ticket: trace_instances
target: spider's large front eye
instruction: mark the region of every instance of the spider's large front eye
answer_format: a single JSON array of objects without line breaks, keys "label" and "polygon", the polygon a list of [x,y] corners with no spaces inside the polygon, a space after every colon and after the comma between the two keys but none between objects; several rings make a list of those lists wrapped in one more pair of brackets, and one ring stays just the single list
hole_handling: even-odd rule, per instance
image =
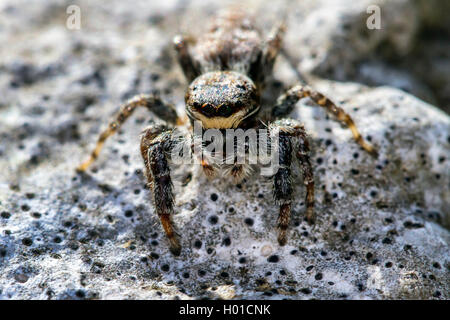
[{"label": "spider's large front eye", "polygon": [[211,117],[215,115],[216,111],[216,109],[210,104],[206,103],[201,106],[199,111],[203,114],[208,117]]},{"label": "spider's large front eye", "polygon": [[228,117],[232,115],[233,113],[233,108],[232,108],[228,105],[223,105],[218,109],[218,113],[217,115],[221,117]]}]

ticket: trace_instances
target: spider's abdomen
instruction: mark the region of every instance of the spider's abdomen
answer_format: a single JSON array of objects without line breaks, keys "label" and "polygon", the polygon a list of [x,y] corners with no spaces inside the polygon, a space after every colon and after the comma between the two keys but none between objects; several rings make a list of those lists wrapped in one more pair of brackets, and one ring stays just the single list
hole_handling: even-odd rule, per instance
[{"label": "spider's abdomen", "polygon": [[249,76],[251,72],[251,66],[261,57],[262,53],[261,45],[262,41],[259,33],[254,27],[250,19],[241,12],[233,11],[225,11],[214,20],[208,32],[202,37],[198,38],[195,46],[193,46],[191,52],[196,64],[200,67],[200,72],[205,73],[213,71],[220,71],[229,70],[239,72]]}]

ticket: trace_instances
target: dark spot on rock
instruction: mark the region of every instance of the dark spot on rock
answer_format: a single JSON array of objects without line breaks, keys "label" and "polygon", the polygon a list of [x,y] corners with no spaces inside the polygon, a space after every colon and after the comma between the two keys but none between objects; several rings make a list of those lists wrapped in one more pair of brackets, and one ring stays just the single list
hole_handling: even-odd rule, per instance
[{"label": "dark spot on rock", "polygon": [[393,264],[391,263],[393,262],[386,262],[385,267],[387,268],[391,268]]},{"label": "dark spot on rock", "polygon": [[150,255],[151,258],[155,260],[159,259],[159,254],[155,252],[151,252]]},{"label": "dark spot on rock", "polygon": [[212,201],[216,201],[218,199],[218,195],[214,193],[212,193],[210,197]]},{"label": "dark spot on rock", "polygon": [[246,258],[245,257],[241,257],[239,260],[239,263],[243,264],[247,262]]},{"label": "dark spot on rock", "polygon": [[22,211],[26,211],[25,212],[30,210],[30,207],[27,205],[25,204],[21,206]]},{"label": "dark spot on rock", "polygon": [[271,263],[275,263],[279,262],[279,257],[277,255],[273,255],[269,257],[268,257],[267,261]]},{"label": "dark spot on rock", "polygon": [[213,225],[217,224],[218,222],[218,217],[214,215],[212,217],[211,215],[208,219],[209,223]]},{"label": "dark spot on rock", "polygon": [[414,223],[410,221],[405,221],[404,224],[403,224],[405,228],[412,229],[423,228],[424,226],[423,224],[419,223]]},{"label": "dark spot on rock", "polygon": [[311,294],[312,290],[311,292],[311,289],[307,288],[303,288],[298,291],[302,292],[304,294]]},{"label": "dark spot on rock", "polygon": [[318,273],[315,275],[315,279],[318,280],[322,280],[323,276],[323,274],[322,273]]},{"label": "dark spot on rock", "polygon": [[194,243],[194,247],[198,249],[200,249],[202,245],[202,241],[198,240],[197,239]]},{"label": "dark spot on rock", "polygon": [[30,246],[34,243],[33,242],[31,238],[23,238],[22,240],[22,244],[26,246]]},{"label": "dark spot on rock", "polygon": [[68,243],[68,247],[72,250],[74,251],[78,250],[79,246],[76,242],[72,241]]},{"label": "dark spot on rock", "polygon": [[165,272],[168,272],[170,270],[170,266],[168,264],[164,264],[163,266],[162,264],[161,270]]},{"label": "dark spot on rock", "polygon": [[125,216],[128,217],[128,218],[133,216],[133,211],[131,210],[126,210],[125,212]]},{"label": "dark spot on rock", "polygon": [[34,218],[39,219],[41,217],[41,213],[37,212],[34,212],[30,215]]},{"label": "dark spot on rock", "polygon": [[440,291],[436,291],[432,294],[434,295],[432,296],[437,298],[441,296],[441,292]]},{"label": "dark spot on rock", "polygon": [[75,293],[76,296],[81,299],[85,298],[85,294],[86,295],[84,291],[82,290],[77,290]]},{"label": "dark spot on rock", "polygon": [[12,215],[8,212],[5,211],[1,212],[0,216],[5,219],[9,219],[11,216]]},{"label": "dark spot on rock", "polygon": [[249,226],[253,226],[254,222],[255,221],[251,218],[247,218],[244,220],[245,224],[247,224]]},{"label": "dark spot on rock", "polygon": [[223,239],[222,244],[222,245],[226,246],[230,246],[231,244],[231,239],[228,237],[227,237]]},{"label": "dark spot on rock", "polygon": [[441,269],[441,265],[437,262],[434,262],[433,265],[434,268]]}]

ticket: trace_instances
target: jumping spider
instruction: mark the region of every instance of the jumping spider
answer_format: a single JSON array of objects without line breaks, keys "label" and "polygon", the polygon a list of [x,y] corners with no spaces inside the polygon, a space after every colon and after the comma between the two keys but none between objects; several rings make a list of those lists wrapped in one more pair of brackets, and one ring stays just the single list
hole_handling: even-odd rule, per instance
[{"label": "jumping spider", "polygon": [[[179,63],[189,83],[185,97],[186,112],[191,122],[200,120],[204,130],[212,128],[223,130],[230,128],[265,128],[269,134],[275,129],[279,130],[279,169],[273,176],[273,195],[280,207],[278,219],[278,243],[284,245],[287,239],[287,229],[290,221],[293,186],[291,179],[291,169],[292,157],[296,157],[300,164],[306,189],[306,210],[305,217],[310,223],[314,223],[314,186],[313,171],[310,161],[308,139],[303,125],[295,120],[286,118],[300,99],[308,97],[319,106],[323,107],[340,121],[351,129],[355,141],[370,154],[377,156],[376,150],[363,139],[350,116],[325,96],[307,86],[296,85],[278,98],[270,113],[271,119],[262,118],[260,110],[261,93],[272,74],[275,60],[280,51],[285,28],[283,24],[276,26],[264,42],[249,18],[240,13],[230,12],[217,16],[207,33],[195,40],[178,36],[173,39]],[[123,105],[115,118],[101,134],[89,159],[78,167],[78,171],[85,171],[97,157],[106,139],[116,132],[138,107],[145,107],[168,124],[164,126],[158,125],[151,126],[143,131],[140,148],[145,165],[146,177],[151,190],[154,204],[164,230],[170,243],[171,252],[175,255],[180,255],[181,247],[173,228],[171,217],[174,212],[174,199],[172,182],[170,174],[168,151],[173,145],[173,130],[181,121],[174,106],[167,104],[157,96],[143,94],[133,98]],[[228,172],[238,181],[242,179],[248,171],[248,165],[236,164]],[[208,176],[213,175],[218,168],[203,160],[201,165]],[[266,127],[264,121],[269,123]]]}]

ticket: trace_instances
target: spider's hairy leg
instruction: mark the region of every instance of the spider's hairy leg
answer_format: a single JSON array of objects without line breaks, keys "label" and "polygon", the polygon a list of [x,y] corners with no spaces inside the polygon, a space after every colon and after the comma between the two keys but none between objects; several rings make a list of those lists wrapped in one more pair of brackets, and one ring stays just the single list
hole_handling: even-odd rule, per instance
[{"label": "spider's hairy leg", "polygon": [[166,127],[162,126],[157,127],[155,126],[146,129],[142,135],[140,147],[145,166],[145,171],[149,187],[152,192],[152,199],[158,216],[162,226],[170,243],[170,249],[173,254],[177,256],[181,254],[181,247],[177,238],[173,227],[171,218],[174,213],[174,201],[173,186],[170,174],[170,169],[167,155],[173,148],[175,142],[172,136],[172,131]]},{"label": "spider's hairy leg", "polygon": [[302,98],[309,97],[318,105],[325,108],[330,113],[336,117],[340,121],[349,127],[352,132],[354,140],[365,150],[373,156],[377,157],[378,154],[375,148],[364,140],[351,117],[341,108],[337,106],[328,98],[322,94],[306,86],[297,85],[290,89],[278,99],[276,105],[271,112],[274,117],[281,117],[290,113],[293,109],[296,103]]},{"label": "spider's hairy leg", "polygon": [[161,100],[158,96],[154,95],[143,94],[134,97],[124,104],[111,122],[109,123],[108,128],[101,133],[94,149],[91,153],[89,159],[81,164],[77,169],[77,171],[82,172],[86,170],[97,158],[107,138],[114,134],[138,107],[145,107],[162,119],[171,124],[175,124],[178,118],[175,108],[171,105],[167,104]]},{"label": "spider's hairy leg", "polygon": [[194,63],[194,62],[190,54],[188,44],[193,41],[184,37],[180,35],[174,36],[173,42],[177,55],[178,61],[188,81],[190,82],[196,78],[200,74]]},{"label": "spider's hairy leg", "polygon": [[310,160],[309,151],[310,153],[309,143],[306,136],[306,133],[303,127],[297,127],[296,132],[298,141],[296,153],[296,156],[300,164],[303,175],[303,181],[306,188],[306,199],[305,197],[306,211],[305,218],[310,224],[314,223],[315,219],[314,206],[314,178],[313,171]]},{"label": "spider's hairy leg", "polygon": [[261,84],[265,83],[272,73],[276,58],[278,55],[282,47],[282,41],[284,36],[285,30],[285,24],[281,22],[273,28],[266,39],[263,44],[263,49],[261,55],[254,61],[250,67],[249,73],[252,79]]},{"label": "spider's hairy leg", "polygon": [[284,36],[286,28],[284,22],[281,22],[273,28],[270,33],[266,41],[266,46],[264,52],[263,66],[267,64],[273,67],[274,62],[282,47],[282,43]]},{"label": "spider's hairy leg", "polygon": [[277,219],[279,233],[278,236],[278,241],[280,245],[285,245],[287,238],[287,230],[289,225],[291,214],[291,199],[293,190],[292,187],[291,167],[292,147],[289,136],[282,133],[280,133],[279,140],[279,163],[280,167],[274,177],[274,197],[276,202],[280,204],[280,208],[278,220]]},{"label": "spider's hairy leg", "polygon": [[287,238],[287,231],[290,220],[291,212],[291,206],[293,189],[292,185],[291,166],[292,154],[295,154],[300,163],[303,175],[303,180],[306,187],[306,213],[305,217],[309,223],[314,223],[314,186],[313,171],[310,163],[309,152],[309,146],[303,126],[293,120],[282,119],[276,121],[269,126],[269,131],[279,130],[279,139],[278,143],[279,161],[280,168],[274,176],[274,198],[280,205],[280,210],[278,220],[278,228],[279,230],[278,241],[280,245],[285,245]]}]

